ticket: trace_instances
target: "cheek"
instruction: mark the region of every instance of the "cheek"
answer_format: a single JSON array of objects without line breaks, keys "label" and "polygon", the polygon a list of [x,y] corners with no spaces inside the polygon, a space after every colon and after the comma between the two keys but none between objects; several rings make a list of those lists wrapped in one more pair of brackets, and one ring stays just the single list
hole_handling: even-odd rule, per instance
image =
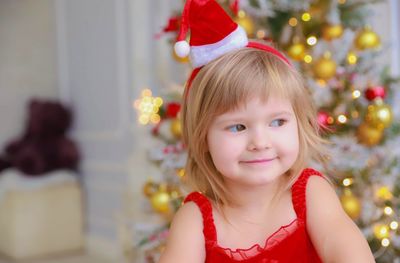
[{"label": "cheek", "polygon": [[226,156],[227,149],[228,143],[226,143],[226,141],[222,136],[216,135],[210,135],[212,136],[208,137],[208,146],[210,153],[214,160],[215,159],[220,159]]},{"label": "cheek", "polygon": [[221,172],[221,169],[224,168],[220,165],[226,162],[225,158],[227,156],[225,155],[223,147],[218,147],[218,144],[216,144],[215,138],[209,138],[208,141],[209,152],[212,160],[217,170]]},{"label": "cheek", "polygon": [[216,134],[211,134],[207,139],[209,151],[215,166],[221,172],[228,163],[232,164],[232,161],[236,160],[240,154],[240,148],[236,143],[225,136]]},{"label": "cheek", "polygon": [[220,142],[218,134],[211,132],[209,132],[207,138],[208,149],[213,160],[218,156],[221,155],[221,147],[219,147],[219,143],[217,142]]},{"label": "cheek", "polygon": [[299,138],[297,134],[295,135],[291,142],[291,144],[290,151],[293,156],[294,160],[295,158],[296,160],[299,153]]},{"label": "cheek", "polygon": [[293,154],[296,159],[299,151],[299,137],[296,123],[290,127],[284,132],[280,134],[280,143],[281,147],[280,148],[283,153],[289,155],[293,156]]},{"label": "cheek", "polygon": [[297,125],[293,129],[291,137],[290,135],[290,140],[288,140],[288,149],[290,153],[293,157],[293,159],[297,159],[297,157],[299,153],[299,136],[298,132]]}]

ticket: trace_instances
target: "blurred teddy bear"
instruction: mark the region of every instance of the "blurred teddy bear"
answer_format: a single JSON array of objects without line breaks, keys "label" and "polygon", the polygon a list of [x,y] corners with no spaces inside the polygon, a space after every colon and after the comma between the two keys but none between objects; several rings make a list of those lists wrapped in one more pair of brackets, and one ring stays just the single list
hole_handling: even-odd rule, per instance
[{"label": "blurred teddy bear", "polygon": [[72,121],[72,115],[70,110],[58,102],[54,101],[31,100],[28,106],[28,118],[24,134],[19,138],[7,144],[0,160],[0,171],[10,167],[14,167],[27,175],[35,176],[47,173],[54,170],[62,169],[77,170],[80,157],[79,151],[77,145],[70,139],[66,137],[66,131],[70,128]]}]

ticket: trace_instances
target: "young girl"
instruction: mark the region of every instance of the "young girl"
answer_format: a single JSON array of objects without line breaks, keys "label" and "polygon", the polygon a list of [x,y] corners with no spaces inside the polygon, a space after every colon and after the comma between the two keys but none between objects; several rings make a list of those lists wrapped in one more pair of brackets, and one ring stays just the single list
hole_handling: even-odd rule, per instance
[{"label": "young girl", "polygon": [[[166,248],[159,263],[248,262],[321,262],[359,263],[375,262],[366,241],[352,220],[345,214],[335,193],[327,179],[317,171],[306,167],[310,160],[324,161],[324,141],[319,137],[315,111],[310,97],[298,73],[282,54],[263,43],[249,42],[243,30],[231,20],[214,0],[188,0],[185,6],[179,40],[183,40],[189,24],[191,31],[191,59],[195,69],[186,87],[182,115],[184,140],[188,148],[188,158],[186,168],[186,176],[195,191],[187,196],[184,204],[176,214],[171,226]],[[189,47],[183,42],[177,42],[177,54],[186,55]]]}]

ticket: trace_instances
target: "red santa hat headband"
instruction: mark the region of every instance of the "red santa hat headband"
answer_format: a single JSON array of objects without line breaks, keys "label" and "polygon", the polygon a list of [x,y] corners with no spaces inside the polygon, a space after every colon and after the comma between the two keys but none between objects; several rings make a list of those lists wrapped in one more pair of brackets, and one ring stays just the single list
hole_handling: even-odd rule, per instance
[{"label": "red santa hat headband", "polygon": [[[224,11],[215,0],[187,0],[184,7],[179,35],[175,44],[175,52],[180,57],[184,57],[190,54],[190,58],[192,65],[195,69],[192,74],[189,80],[189,86],[201,67],[228,52],[245,47],[255,48],[269,52],[277,56],[290,66],[290,62],[278,51],[270,46],[255,42],[249,42],[246,33],[243,28],[236,24]],[[187,32],[190,30],[191,35],[190,38],[190,45],[185,41]]]}]

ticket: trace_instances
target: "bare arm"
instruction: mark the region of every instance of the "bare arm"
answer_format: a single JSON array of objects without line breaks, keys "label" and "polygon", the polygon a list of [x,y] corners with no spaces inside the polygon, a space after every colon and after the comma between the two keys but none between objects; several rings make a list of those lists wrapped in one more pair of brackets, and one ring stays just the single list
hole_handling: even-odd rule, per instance
[{"label": "bare arm", "polygon": [[159,263],[185,263],[189,262],[194,263],[205,263],[205,243],[203,233],[203,225],[201,212],[195,204],[190,202],[182,206],[175,215],[171,225],[167,242],[167,245],[160,259]]},{"label": "bare arm", "polygon": [[322,261],[326,263],[364,263],[375,262],[374,258],[366,240],[357,226],[347,215],[342,208],[341,204],[335,192],[329,183],[321,177],[314,176],[309,179],[306,192],[307,200],[307,229],[311,239]]}]

